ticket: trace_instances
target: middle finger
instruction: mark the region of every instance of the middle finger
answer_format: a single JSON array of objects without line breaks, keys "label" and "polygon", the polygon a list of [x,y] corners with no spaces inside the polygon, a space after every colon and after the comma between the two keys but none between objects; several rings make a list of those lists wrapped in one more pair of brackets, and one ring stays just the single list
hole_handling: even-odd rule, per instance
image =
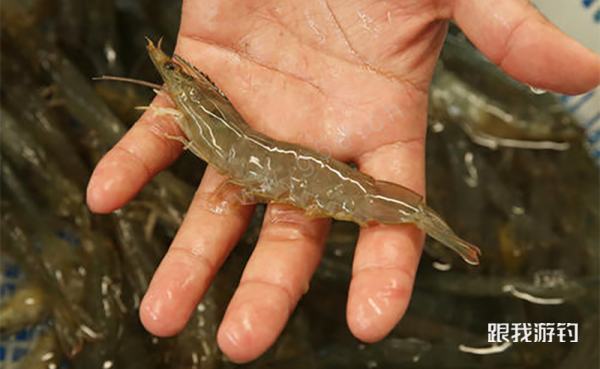
[{"label": "middle finger", "polygon": [[158,336],[168,336],[176,334],[183,328],[209,286],[212,279],[246,228],[255,207],[231,202],[229,211],[218,214],[214,212],[215,202],[215,192],[226,179],[209,166],[204,176],[183,223],[167,253],[156,272],[140,307],[140,317],[146,329]]},{"label": "middle finger", "polygon": [[219,346],[230,359],[239,362],[249,361],[259,356],[273,343],[281,332],[301,296],[307,292],[309,281],[320,261],[330,223],[330,219],[317,219],[309,217],[302,210],[286,205],[272,204],[268,206],[258,243],[246,267],[239,286],[230,303],[218,333]]}]

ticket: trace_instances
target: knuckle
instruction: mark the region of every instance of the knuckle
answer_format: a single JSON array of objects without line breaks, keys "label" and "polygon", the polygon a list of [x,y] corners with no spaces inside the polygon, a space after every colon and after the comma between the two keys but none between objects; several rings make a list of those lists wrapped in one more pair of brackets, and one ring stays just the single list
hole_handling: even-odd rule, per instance
[{"label": "knuckle", "polygon": [[182,246],[173,245],[169,250],[171,257],[188,263],[190,262],[203,268],[204,268],[208,275],[212,275],[216,272],[216,267],[214,263],[206,256],[201,247],[191,248],[186,247]]},{"label": "knuckle", "polygon": [[375,266],[362,268],[353,272],[353,281],[375,278],[378,282],[377,290],[377,294],[381,297],[396,299],[409,299],[414,279],[413,275],[402,267],[395,265]]},{"label": "knuckle", "polygon": [[252,278],[254,279],[242,279],[239,286],[240,290],[242,288],[253,286],[258,286],[264,289],[270,290],[276,294],[283,295],[285,299],[288,303],[288,310],[290,314],[293,310],[299,298],[299,294],[294,292],[290,287],[282,284],[273,282],[268,280],[262,279]]},{"label": "knuckle", "polygon": [[149,179],[153,177],[154,173],[151,166],[146,162],[146,160],[135,151],[124,145],[118,145],[113,148],[113,155],[117,156],[124,156],[126,161],[127,160],[142,168],[145,174],[145,182],[149,180]]},{"label": "knuckle", "polygon": [[324,237],[322,230],[316,223],[319,220],[308,217],[302,210],[289,206],[281,205],[270,205],[266,214],[261,237],[267,237],[269,241],[289,243],[310,241],[313,242],[321,242]]}]

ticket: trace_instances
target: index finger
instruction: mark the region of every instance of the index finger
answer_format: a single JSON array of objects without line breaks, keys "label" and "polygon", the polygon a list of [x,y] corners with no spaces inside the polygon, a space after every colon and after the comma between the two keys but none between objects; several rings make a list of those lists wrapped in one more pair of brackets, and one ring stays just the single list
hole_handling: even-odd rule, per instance
[{"label": "index finger", "polygon": [[[90,209],[96,213],[108,213],[121,207],[131,200],[154,176],[172,164],[183,151],[183,145],[177,141],[166,137],[184,135],[172,119],[162,116],[156,116],[152,110],[147,110],[127,133],[101,160],[96,167],[89,182],[87,190],[87,202]],[[151,104],[153,106],[170,106],[169,100],[162,96],[157,96]]]}]

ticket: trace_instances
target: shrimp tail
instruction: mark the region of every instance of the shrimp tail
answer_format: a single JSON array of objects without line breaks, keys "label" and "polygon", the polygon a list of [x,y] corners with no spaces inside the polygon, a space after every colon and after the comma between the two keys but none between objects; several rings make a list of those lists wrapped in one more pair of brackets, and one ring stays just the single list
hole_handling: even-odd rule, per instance
[{"label": "shrimp tail", "polygon": [[465,262],[472,265],[478,265],[481,253],[480,249],[457,236],[445,221],[434,211],[423,203],[419,205],[419,211],[415,212],[411,217],[411,221],[419,228],[435,239],[460,255]]}]

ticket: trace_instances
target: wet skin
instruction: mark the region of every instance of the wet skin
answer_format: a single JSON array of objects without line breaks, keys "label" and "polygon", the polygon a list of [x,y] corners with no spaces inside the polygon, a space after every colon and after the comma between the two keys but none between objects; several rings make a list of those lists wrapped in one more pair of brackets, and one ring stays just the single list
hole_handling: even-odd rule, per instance
[{"label": "wet skin", "polygon": [[[284,1],[185,0],[182,20],[176,52],[212,78],[253,128],[274,138],[328,151],[337,159],[356,162],[360,170],[376,178],[398,183],[424,194],[424,151],[428,87],[449,19],[454,19],[480,50],[513,77],[534,87],[572,94],[587,92],[598,84],[600,76],[600,57],[562,34],[525,0],[495,1],[491,0],[411,1]],[[314,219],[284,205],[270,205],[257,245],[219,329],[218,342],[225,354],[236,362],[250,361],[260,355],[276,340],[318,265],[330,222],[325,219]],[[229,214],[218,216],[211,212],[210,198],[225,178],[208,169],[183,224],[154,277],[140,309],[142,322],[154,335],[165,336],[176,334],[183,326],[248,223],[254,207],[241,206]],[[347,308],[347,318],[350,329],[359,339],[370,342],[383,338],[401,318],[408,305],[424,235],[411,225],[363,227],[357,246]],[[89,183],[87,201],[93,212],[108,213],[126,204],[154,175],[170,165],[182,152],[182,143],[167,139],[164,134],[182,135],[173,120],[147,113],[100,162]],[[403,113],[390,116],[387,111],[394,105]],[[168,105],[164,98],[158,96],[153,105]],[[343,131],[353,144],[341,141]]]}]

